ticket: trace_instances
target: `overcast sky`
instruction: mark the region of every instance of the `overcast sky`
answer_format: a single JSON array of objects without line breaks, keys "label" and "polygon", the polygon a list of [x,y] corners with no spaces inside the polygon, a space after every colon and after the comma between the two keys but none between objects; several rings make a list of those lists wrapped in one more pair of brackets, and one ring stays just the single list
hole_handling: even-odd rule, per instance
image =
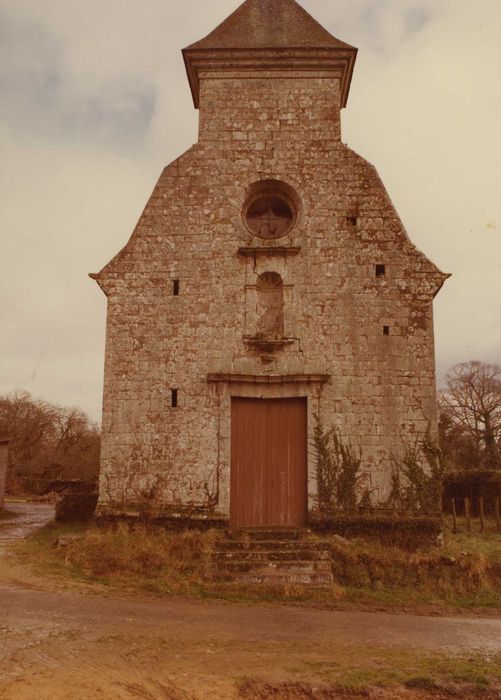
[{"label": "overcast sky", "polygon": [[[163,167],[196,141],[198,112],[194,111],[180,50],[209,32],[241,3],[233,0],[0,0],[0,226],[1,248],[0,289],[0,394],[20,388],[53,402],[83,407],[95,420],[100,420],[106,303],[104,295],[86,273],[98,271],[126,242]],[[435,301],[437,365],[439,384],[451,364],[472,359],[501,363],[501,0],[301,0],[303,6],[334,35],[360,48],[347,109],[343,111],[343,141],[376,166],[413,242],[444,271],[454,274]]]}]

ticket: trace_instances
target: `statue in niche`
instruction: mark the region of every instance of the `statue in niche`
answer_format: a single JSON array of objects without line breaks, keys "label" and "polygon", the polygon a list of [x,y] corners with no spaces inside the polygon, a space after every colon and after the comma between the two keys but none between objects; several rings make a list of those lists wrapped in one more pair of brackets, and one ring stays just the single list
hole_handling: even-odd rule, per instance
[{"label": "statue in niche", "polygon": [[281,276],[274,272],[265,272],[258,278],[257,287],[258,292],[257,311],[257,321],[256,336],[265,340],[276,341],[283,339],[284,328],[283,307],[284,302],[283,297],[283,282]]}]

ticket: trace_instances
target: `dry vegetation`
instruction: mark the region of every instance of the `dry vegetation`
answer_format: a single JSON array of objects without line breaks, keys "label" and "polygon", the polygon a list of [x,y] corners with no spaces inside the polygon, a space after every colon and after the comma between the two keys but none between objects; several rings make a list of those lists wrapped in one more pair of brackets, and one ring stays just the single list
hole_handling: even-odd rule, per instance
[{"label": "dry vegetation", "polygon": [[[270,587],[215,583],[211,581],[211,556],[216,539],[225,535],[217,531],[170,533],[158,527],[137,526],[131,530],[123,525],[113,528],[79,528],[50,525],[17,547],[18,555],[26,561],[37,561],[45,573],[68,576],[131,590],[141,590],[163,595],[181,595],[247,600],[276,600],[338,607],[366,604],[388,607],[414,608],[434,606],[450,609],[501,608],[501,538],[496,533],[447,535],[444,547],[430,547],[409,551],[358,538],[345,542],[335,537],[330,538],[335,584],[322,590],[307,590],[300,586]],[[68,538],[66,546],[55,548],[53,544],[57,538],[68,533],[80,535],[75,539]]]},{"label": "dry vegetation", "polygon": [[386,598],[390,602],[422,602],[472,607],[479,606],[501,607],[501,543],[498,536],[492,535],[469,537],[449,535],[443,548],[430,547],[411,552],[395,547],[383,546],[370,542],[359,540],[353,545],[333,544],[333,569],[335,579],[346,588],[346,595],[355,599],[362,596],[383,602]]},{"label": "dry vegetation", "polygon": [[66,564],[88,577],[113,583],[120,583],[162,593],[180,593],[195,592],[210,576],[211,555],[215,538],[217,534],[213,531],[202,533],[194,531],[171,534],[159,528],[148,528],[140,526],[131,531],[125,525],[110,529],[90,528],[81,539],[60,550]]}]

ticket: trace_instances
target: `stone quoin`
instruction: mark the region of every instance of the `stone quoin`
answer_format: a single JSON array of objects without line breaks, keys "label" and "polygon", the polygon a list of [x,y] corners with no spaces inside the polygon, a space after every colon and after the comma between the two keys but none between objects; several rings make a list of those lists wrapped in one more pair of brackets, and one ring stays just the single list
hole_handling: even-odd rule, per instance
[{"label": "stone quoin", "polygon": [[237,526],[296,526],[305,524],[314,507],[316,489],[315,454],[310,441],[318,416],[326,427],[338,426],[343,442],[363,451],[364,487],[370,490],[374,504],[384,504],[391,490],[392,455],[401,453],[403,441],[437,429],[432,301],[447,277],[411,243],[374,167],[341,142],[341,109],[346,107],[357,50],[328,33],[295,0],[247,0],[208,36],[182,51],[195,106],[199,111],[199,142],[165,168],[128,243],[98,274],[92,275],[108,298],[99,515],[139,515],[146,509],[161,517],[221,518]]}]

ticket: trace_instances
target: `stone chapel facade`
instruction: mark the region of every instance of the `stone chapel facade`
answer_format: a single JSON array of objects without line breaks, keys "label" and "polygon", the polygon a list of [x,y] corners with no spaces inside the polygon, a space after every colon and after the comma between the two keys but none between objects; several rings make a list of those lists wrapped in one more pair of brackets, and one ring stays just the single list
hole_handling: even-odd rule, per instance
[{"label": "stone chapel facade", "polygon": [[344,441],[363,451],[365,478],[375,503],[383,504],[390,492],[391,456],[402,451],[402,440],[436,430],[435,372],[432,301],[447,277],[411,243],[374,167],[341,142],[340,110],[346,106],[357,50],[329,34],[294,0],[247,0],[207,37],[182,51],[195,106],[200,112],[198,143],[165,168],[128,243],[99,274],[92,275],[108,298],[108,306],[99,515],[135,515],[145,508],[159,515],[227,518],[233,526],[303,525],[313,507],[316,484],[311,436],[318,415],[326,427],[337,426]]}]

